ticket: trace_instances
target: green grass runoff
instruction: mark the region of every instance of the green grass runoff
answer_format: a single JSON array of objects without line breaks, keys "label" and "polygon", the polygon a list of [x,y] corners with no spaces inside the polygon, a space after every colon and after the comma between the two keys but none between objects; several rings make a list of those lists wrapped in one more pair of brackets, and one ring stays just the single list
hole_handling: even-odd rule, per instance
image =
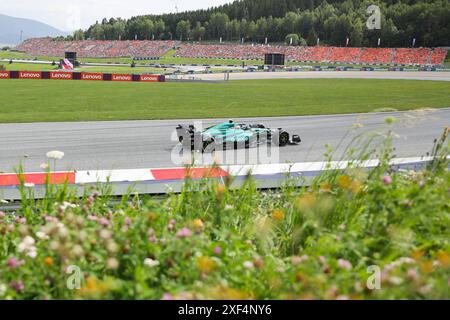
[{"label": "green grass runoff", "polygon": [[0,80],[1,103],[0,114],[0,122],[90,121],[103,120],[161,119],[276,116],[349,113],[369,112],[387,108],[402,110],[421,108],[431,108],[450,107],[450,82],[444,82],[408,80],[348,79],[277,79],[275,80],[248,80],[212,83],[132,83],[76,81],[30,80]]}]

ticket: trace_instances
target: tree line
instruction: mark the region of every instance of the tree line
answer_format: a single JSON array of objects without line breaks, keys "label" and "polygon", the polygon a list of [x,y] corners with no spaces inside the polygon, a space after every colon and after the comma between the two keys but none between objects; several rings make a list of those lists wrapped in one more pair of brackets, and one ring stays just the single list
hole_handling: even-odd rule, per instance
[{"label": "tree line", "polygon": [[[210,41],[227,41],[263,43],[268,42],[285,42],[295,45],[309,45],[324,44],[338,46],[361,46],[374,47],[378,45],[385,47],[407,47],[413,45],[430,47],[450,45],[450,2],[446,0],[399,1],[395,0],[380,1],[376,0],[298,0],[241,0],[222,6],[208,9],[168,14],[139,16],[128,19],[114,18],[106,19],[91,26],[86,30],[79,30],[68,38],[78,40],[85,39],[108,40],[153,40]],[[380,7],[381,28],[373,30],[368,28],[366,23],[370,16],[367,12],[367,8],[374,4]]]}]

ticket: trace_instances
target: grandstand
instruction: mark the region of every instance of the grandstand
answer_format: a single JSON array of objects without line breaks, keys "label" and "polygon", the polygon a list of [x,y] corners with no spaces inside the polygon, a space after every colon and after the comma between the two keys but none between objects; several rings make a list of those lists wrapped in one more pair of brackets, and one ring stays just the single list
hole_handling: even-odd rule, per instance
[{"label": "grandstand", "polygon": [[443,63],[446,55],[446,50],[442,49],[418,48],[401,48],[397,49],[389,48],[358,48],[336,47],[303,47],[281,46],[268,46],[258,45],[254,46],[244,45],[212,45],[190,44],[182,44],[175,55],[176,57],[199,58],[222,58],[245,59],[263,59],[265,53],[275,52],[284,53],[289,61],[310,62],[351,63],[380,64],[419,65],[426,65],[428,64],[439,65]]},{"label": "grandstand", "polygon": [[77,52],[78,57],[85,58],[106,58],[129,57],[160,57],[173,48],[179,43],[176,41],[99,41],[95,40],[73,41],[66,41],[54,40],[50,38],[33,38],[25,41],[15,48],[32,56],[42,56],[55,57],[64,56],[65,51],[72,51]]},{"label": "grandstand", "polygon": [[91,40],[79,41],[61,41],[48,38],[37,38],[24,41],[16,49],[32,56],[43,56],[54,57],[63,56],[66,51],[76,51],[79,57],[86,58],[117,58],[121,57],[144,58],[156,58],[162,56],[172,49],[177,48],[174,57],[195,58],[254,59],[262,60],[265,54],[276,52],[285,54],[287,60],[301,62],[314,62],[335,63],[415,65],[442,65],[445,59],[448,50],[425,48],[367,48],[327,47],[323,46],[311,47],[300,47],[280,45],[256,45],[204,44],[190,44],[177,41],[95,41]]}]

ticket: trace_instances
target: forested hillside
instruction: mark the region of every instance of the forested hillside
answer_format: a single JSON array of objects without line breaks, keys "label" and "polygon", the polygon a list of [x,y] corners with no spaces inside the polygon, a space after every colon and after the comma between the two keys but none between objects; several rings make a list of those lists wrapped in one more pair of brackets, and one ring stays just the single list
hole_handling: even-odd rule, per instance
[{"label": "forested hillside", "polygon": [[[349,37],[349,46],[377,46],[380,38],[380,45],[386,47],[410,47],[415,37],[415,46],[425,46],[429,47],[450,45],[450,0],[402,0],[371,1],[349,0],[277,0],[240,0],[223,6],[202,10],[160,15],[144,15],[126,20],[118,18],[104,19],[84,31],[77,31],[74,35],[74,39],[173,39],[197,41],[202,40],[217,41],[221,38],[225,41],[265,42],[266,38],[271,42],[284,42],[288,35],[300,38],[298,44],[316,45],[318,38],[321,44],[341,46],[346,45]],[[381,9],[381,29],[369,30],[366,25],[369,15],[366,11],[371,4],[377,4]]]}]

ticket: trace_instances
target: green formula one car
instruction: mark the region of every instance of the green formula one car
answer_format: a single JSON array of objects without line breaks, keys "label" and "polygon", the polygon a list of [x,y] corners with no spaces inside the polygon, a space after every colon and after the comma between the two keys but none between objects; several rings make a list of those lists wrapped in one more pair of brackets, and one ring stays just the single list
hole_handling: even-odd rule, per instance
[{"label": "green formula one car", "polygon": [[197,130],[193,125],[184,126],[179,124],[176,128],[179,141],[185,147],[190,146],[191,150],[207,152],[220,149],[241,148],[247,148],[256,146],[262,144],[269,144],[274,143],[275,145],[283,147],[289,144],[298,144],[302,141],[298,135],[291,135],[281,128],[275,129],[268,128],[261,124],[250,124],[236,123],[231,120],[228,122],[209,127],[202,131]]}]

